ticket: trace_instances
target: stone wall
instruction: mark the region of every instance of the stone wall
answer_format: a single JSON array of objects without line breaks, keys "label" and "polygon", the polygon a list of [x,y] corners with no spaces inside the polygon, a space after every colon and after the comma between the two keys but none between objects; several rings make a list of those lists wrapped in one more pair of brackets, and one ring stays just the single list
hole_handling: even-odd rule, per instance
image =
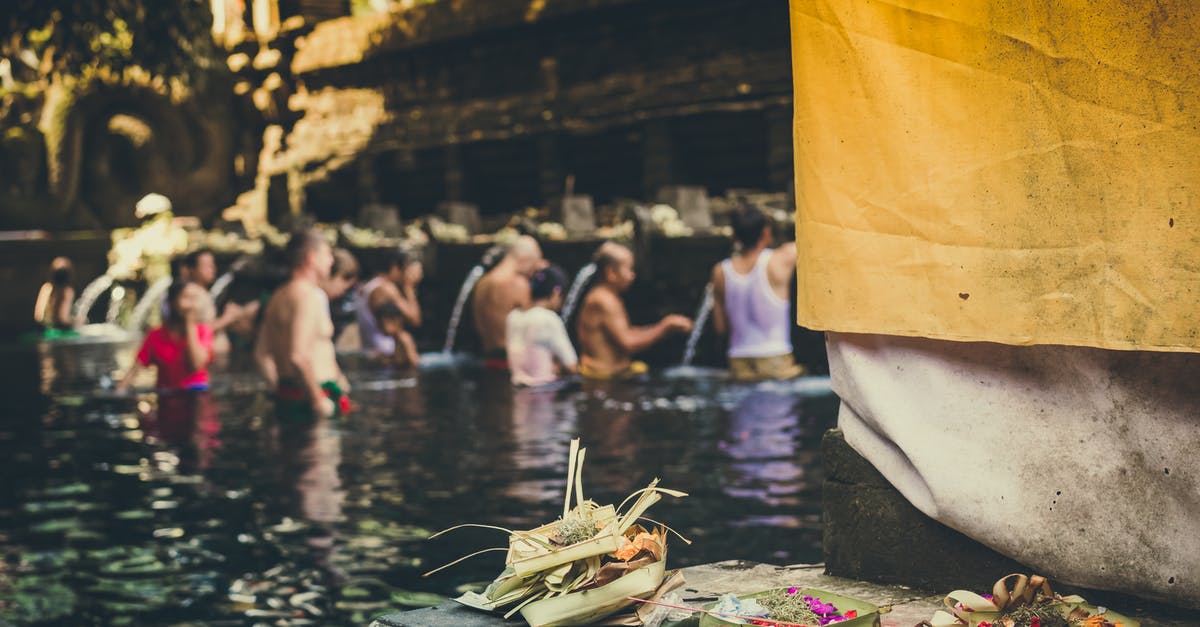
[{"label": "stone wall", "polygon": [[291,104],[304,114],[288,137],[286,151],[270,164],[271,175],[296,178],[321,207],[304,207],[328,215],[354,216],[354,208],[380,201],[398,205],[406,217],[430,212],[437,200],[463,200],[479,204],[486,213],[513,211],[529,204],[550,204],[561,195],[567,174],[577,175],[576,191],[591,194],[602,202],[618,197],[652,198],[660,186],[685,183],[707,185],[713,193],[732,188],[787,190],[792,181],[790,117],[791,89],[787,3],[782,0],[702,0],[686,3],[610,0],[548,4],[506,0],[469,2],[441,2],[400,15],[345,18],[322,23],[298,41],[292,68],[298,85]]},{"label": "stone wall", "polygon": [[0,126],[7,130],[0,140],[0,167],[15,174],[0,185],[0,230],[38,228],[55,231],[130,226],[136,221],[132,209],[137,200],[151,191],[172,197],[178,214],[211,218],[234,197],[235,112],[221,76],[213,76],[207,90],[172,96],[151,85],[92,83],[86,86],[57,83],[42,87],[31,87],[30,96],[8,91],[0,100]]}]

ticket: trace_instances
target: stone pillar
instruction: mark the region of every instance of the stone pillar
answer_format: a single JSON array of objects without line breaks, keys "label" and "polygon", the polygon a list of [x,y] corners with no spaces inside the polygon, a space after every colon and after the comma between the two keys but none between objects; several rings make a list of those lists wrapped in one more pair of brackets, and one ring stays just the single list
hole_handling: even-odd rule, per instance
[{"label": "stone pillar", "polygon": [[644,153],[643,172],[644,197],[648,199],[655,198],[660,188],[674,183],[673,145],[671,139],[669,126],[667,120],[653,120],[645,123],[644,130],[643,149]]},{"label": "stone pillar", "polygon": [[307,207],[307,192],[303,178],[300,171],[295,168],[287,170],[287,179],[288,205],[292,216],[299,216],[303,214]]},{"label": "stone pillar", "polygon": [[261,200],[265,206],[266,221],[273,225],[278,225],[287,220],[292,211],[290,189],[289,184],[290,178],[287,173],[278,173],[270,176],[262,192]]},{"label": "stone pillar", "polygon": [[461,155],[461,147],[457,144],[449,144],[445,146],[444,172],[445,178],[446,200],[453,201],[463,201],[465,197],[465,176],[462,168]]},{"label": "stone pillar", "polygon": [[772,192],[792,190],[794,183],[794,149],[792,128],[793,124],[793,113],[790,107],[782,107],[765,110],[767,134],[767,153],[768,181]]},{"label": "stone pillar", "polygon": [[565,193],[564,182],[566,173],[562,161],[562,154],[558,132],[548,132],[538,137],[537,144],[539,160],[540,190],[540,198],[543,205],[550,207],[552,212],[557,210]]},{"label": "stone pillar", "polygon": [[[371,155],[363,155],[357,161],[356,167],[357,177],[357,195],[360,203],[364,205],[377,204],[379,199],[376,170],[376,159]],[[360,207],[348,208],[352,216]]]}]

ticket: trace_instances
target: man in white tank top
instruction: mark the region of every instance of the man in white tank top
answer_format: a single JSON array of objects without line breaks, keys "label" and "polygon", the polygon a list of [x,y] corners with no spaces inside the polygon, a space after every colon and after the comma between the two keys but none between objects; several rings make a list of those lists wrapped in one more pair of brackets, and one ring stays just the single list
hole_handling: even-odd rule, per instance
[{"label": "man in white tank top", "polygon": [[713,295],[713,325],[718,334],[729,336],[728,353],[732,378],[739,380],[785,379],[803,374],[803,368],[795,364],[791,343],[792,317],[789,301],[790,284],[795,271],[796,253],[794,244],[790,242],[772,250],[772,226],[760,210],[748,206],[733,215],[734,238],[738,248],[731,257],[714,266],[712,273]]}]

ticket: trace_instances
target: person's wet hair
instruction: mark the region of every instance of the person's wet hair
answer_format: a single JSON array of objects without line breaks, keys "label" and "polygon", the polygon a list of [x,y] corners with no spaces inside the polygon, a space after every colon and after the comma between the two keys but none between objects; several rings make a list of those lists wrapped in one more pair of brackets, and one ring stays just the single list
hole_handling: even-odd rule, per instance
[{"label": "person's wet hair", "polygon": [[401,248],[394,248],[389,250],[385,253],[380,261],[380,272],[384,274],[394,268],[404,270],[412,260],[412,256],[405,250]]},{"label": "person's wet hair", "polygon": [[73,268],[71,262],[64,257],[59,257],[52,261],[49,280],[51,284],[57,287],[65,287],[69,285],[73,282]]},{"label": "person's wet hair", "polygon": [[285,249],[285,258],[290,269],[294,270],[303,266],[309,254],[328,244],[323,235],[314,228],[294,233],[289,240]]},{"label": "person's wet hair", "polygon": [[182,260],[182,266],[194,270],[198,265],[200,258],[205,255],[213,255],[213,250],[206,248],[201,248],[186,254]]},{"label": "person's wet hair", "polygon": [[607,241],[600,246],[593,255],[592,262],[596,265],[597,271],[597,275],[602,276],[607,269],[618,264],[620,260],[615,252],[621,248],[628,248],[615,242]]},{"label": "person's wet hair", "polygon": [[349,250],[342,248],[336,248],[333,252],[334,261],[331,271],[331,276],[339,276],[346,280],[358,279],[360,268],[357,260]]},{"label": "person's wet hair", "polygon": [[167,305],[167,313],[168,321],[179,321],[179,312],[177,306],[177,301],[190,281],[175,279],[169,286],[165,296]]},{"label": "person's wet hair", "polygon": [[763,229],[769,225],[767,217],[756,207],[749,205],[745,205],[740,210],[733,213],[732,220],[732,227],[735,240],[745,249],[750,249],[757,245],[762,236]]},{"label": "person's wet hair", "polygon": [[388,302],[376,309],[375,312],[376,319],[380,321],[389,320],[403,320],[403,315],[396,303]]},{"label": "person's wet hair", "polygon": [[561,291],[565,289],[568,279],[562,268],[553,264],[536,272],[530,280],[531,298],[536,301],[552,297],[556,290]]}]

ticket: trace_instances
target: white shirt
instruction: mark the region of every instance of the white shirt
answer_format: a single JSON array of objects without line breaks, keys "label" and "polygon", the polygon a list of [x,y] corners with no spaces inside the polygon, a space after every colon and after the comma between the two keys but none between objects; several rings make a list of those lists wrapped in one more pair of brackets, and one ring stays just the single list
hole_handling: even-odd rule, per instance
[{"label": "white shirt", "polygon": [[767,267],[772,251],[768,249],[761,252],[753,268],[745,275],[738,273],[729,258],[722,263],[725,281],[725,307],[730,329],[729,358],[756,358],[792,354],[790,333],[794,321],[790,314],[790,305],[788,301],[780,298],[771,286],[767,273]]},{"label": "white shirt", "polygon": [[516,385],[536,386],[550,383],[558,379],[558,363],[568,367],[577,365],[577,354],[570,341],[564,323],[556,313],[545,308],[536,306],[524,311],[514,310],[506,317],[506,345],[512,383]]}]

